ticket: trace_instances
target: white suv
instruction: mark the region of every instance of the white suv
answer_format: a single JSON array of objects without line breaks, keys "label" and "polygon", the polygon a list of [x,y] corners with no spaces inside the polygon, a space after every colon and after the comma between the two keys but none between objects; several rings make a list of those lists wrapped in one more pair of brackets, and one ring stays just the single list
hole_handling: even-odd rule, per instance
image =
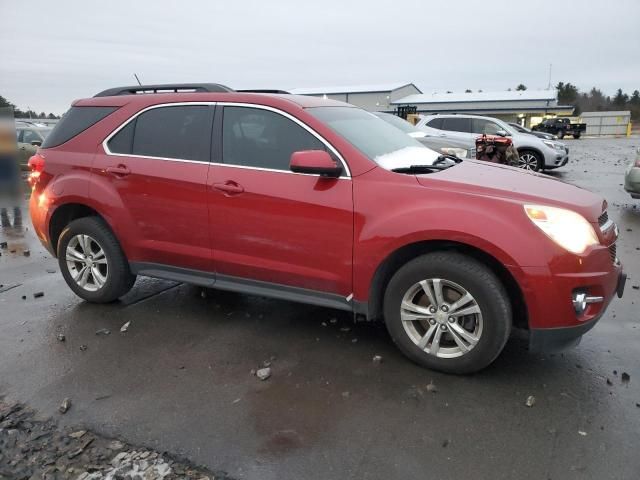
[{"label": "white suv", "polygon": [[416,127],[430,135],[434,136],[471,141],[483,134],[507,136],[511,138],[519,153],[520,167],[526,169],[537,171],[547,169],[552,169],[564,166],[568,161],[568,149],[564,144],[555,141],[542,139],[530,134],[520,133],[503,121],[495,118],[471,115],[445,114],[422,116]]}]

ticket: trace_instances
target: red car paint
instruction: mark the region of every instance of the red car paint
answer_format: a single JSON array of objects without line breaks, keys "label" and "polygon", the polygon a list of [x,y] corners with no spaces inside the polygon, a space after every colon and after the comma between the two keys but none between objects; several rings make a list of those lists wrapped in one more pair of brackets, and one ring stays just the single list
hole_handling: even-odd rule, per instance
[{"label": "red car paint", "polygon": [[[328,105],[328,101],[311,97],[232,93],[174,93],[91,98],[74,102],[75,106],[112,106],[120,108],[61,146],[39,150],[45,164],[34,184],[30,210],[36,233],[55,255],[50,219],[60,207],[70,204],[86,205],[104,218],[114,232],[130,262],[152,262],[335,294],[365,306],[370,315],[378,314],[380,300],[375,281],[386,260],[407,246],[428,242],[472,250],[505,271],[514,279],[523,301],[529,329],[545,329],[578,325],[600,316],[615,294],[622,267],[613,261],[608,247],[616,241],[617,233],[613,227],[603,234],[597,222],[605,207],[602,197],[544,176],[497,165],[468,161],[432,175],[408,175],[386,171],[304,109]],[[187,163],[108,155],[101,146],[106,137],[131,116],[152,105],[180,102],[230,102],[268,106],[297,118],[327,139],[346,161],[352,178],[328,178],[249,169],[215,163]],[[523,213],[525,202],[573,209],[591,222],[602,243],[578,255],[569,253],[546,237]],[[587,288],[590,294],[604,296],[604,302],[591,304],[583,315],[577,318],[571,303],[571,292],[577,287]]]}]

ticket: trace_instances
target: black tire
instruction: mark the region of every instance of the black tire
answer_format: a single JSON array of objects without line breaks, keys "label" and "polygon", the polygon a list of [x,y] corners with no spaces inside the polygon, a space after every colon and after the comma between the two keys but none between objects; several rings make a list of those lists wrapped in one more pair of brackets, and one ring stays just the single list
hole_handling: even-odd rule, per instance
[{"label": "black tire", "polygon": [[[405,355],[416,363],[431,369],[454,374],[468,374],[481,370],[493,362],[502,351],[511,331],[512,319],[512,310],[507,292],[498,278],[488,267],[474,259],[463,254],[452,252],[434,252],[418,257],[401,267],[394,275],[387,286],[384,297],[384,316],[387,329],[394,342]],[[453,358],[441,358],[426,352],[416,344],[405,330],[401,319],[400,306],[406,292],[419,282],[431,278],[444,279],[464,287],[474,298],[482,313],[482,333],[474,347],[464,355]]]},{"label": "black tire", "polygon": [[[108,303],[116,300],[128,292],[135,282],[136,276],[131,273],[128,262],[114,234],[105,222],[98,217],[84,217],[70,222],[63,230],[59,238],[57,250],[59,266],[65,280],[74,293],[86,301],[94,303]],[[95,242],[93,246],[97,245],[103,249],[107,270],[106,280],[102,286],[94,291],[89,291],[78,284],[73,277],[66,259],[67,246],[78,235],[89,235]]]},{"label": "black tire", "polygon": [[575,140],[580,139],[581,135],[581,133],[575,133],[573,136]]},{"label": "black tire", "polygon": [[558,138],[559,139],[563,139],[565,134],[566,133],[562,130],[558,130],[556,134],[556,135]]},{"label": "black tire", "polygon": [[529,169],[538,172],[544,169],[543,160],[541,156],[538,152],[531,150],[524,149],[518,150],[519,158],[519,167],[524,169],[523,163],[525,162],[524,158],[528,156],[532,156],[535,160],[535,164]]}]

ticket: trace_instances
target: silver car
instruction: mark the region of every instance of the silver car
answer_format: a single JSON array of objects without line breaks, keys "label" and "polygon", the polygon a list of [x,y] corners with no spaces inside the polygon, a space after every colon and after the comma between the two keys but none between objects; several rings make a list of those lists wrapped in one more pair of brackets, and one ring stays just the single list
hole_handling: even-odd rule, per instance
[{"label": "silver car", "polygon": [[437,152],[456,156],[460,158],[475,158],[476,154],[475,141],[467,141],[443,138],[438,136],[430,136],[418,129],[411,123],[393,114],[380,112],[373,112],[374,115],[396,127],[415,139],[427,147]]},{"label": "silver car", "polygon": [[474,141],[481,134],[506,136],[511,138],[519,153],[519,166],[524,169],[537,171],[562,167],[568,162],[568,149],[564,144],[551,140],[543,139],[527,133],[520,133],[503,121],[496,118],[472,115],[456,114],[440,114],[422,116],[416,127],[429,135],[435,135],[440,137]]},{"label": "silver car", "polygon": [[636,158],[634,162],[630,164],[625,173],[625,178],[624,189],[630,194],[632,198],[636,199],[640,199],[640,147],[637,151]]}]

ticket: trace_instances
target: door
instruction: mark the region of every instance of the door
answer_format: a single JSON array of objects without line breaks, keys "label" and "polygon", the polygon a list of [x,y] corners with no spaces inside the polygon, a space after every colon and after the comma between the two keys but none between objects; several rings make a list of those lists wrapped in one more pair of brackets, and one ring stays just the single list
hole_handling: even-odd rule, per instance
[{"label": "door", "polygon": [[210,164],[211,136],[214,106],[194,104],[156,107],[146,110],[127,123],[107,140],[105,154],[95,155],[93,172],[100,177],[98,185],[92,187],[91,196],[101,202],[108,196],[116,195],[111,201],[119,204],[114,213],[114,220],[123,230],[123,238],[130,250],[126,252],[130,261],[149,263],[212,272],[212,254],[209,236],[206,180]]},{"label": "door", "polygon": [[442,129],[445,137],[450,138],[459,139],[465,141],[469,141],[475,138],[471,131],[471,119],[462,117],[452,116],[454,117],[444,117],[442,120]]},{"label": "door", "polygon": [[39,145],[41,145],[43,140],[36,130],[29,129],[21,129],[17,130],[18,150],[18,160],[23,169],[25,169],[29,158],[35,154]]},{"label": "door", "polygon": [[216,130],[222,138],[221,147],[215,151],[214,163],[209,173],[209,187],[210,223],[216,270],[216,282],[251,280],[266,282],[272,287],[283,285],[348,296],[352,291],[352,263],[353,217],[352,182],[344,171],[342,178],[326,178],[314,175],[292,173],[289,169],[290,156],[294,151],[327,149],[327,145],[291,117],[268,109],[240,106],[227,106],[216,114]]}]

